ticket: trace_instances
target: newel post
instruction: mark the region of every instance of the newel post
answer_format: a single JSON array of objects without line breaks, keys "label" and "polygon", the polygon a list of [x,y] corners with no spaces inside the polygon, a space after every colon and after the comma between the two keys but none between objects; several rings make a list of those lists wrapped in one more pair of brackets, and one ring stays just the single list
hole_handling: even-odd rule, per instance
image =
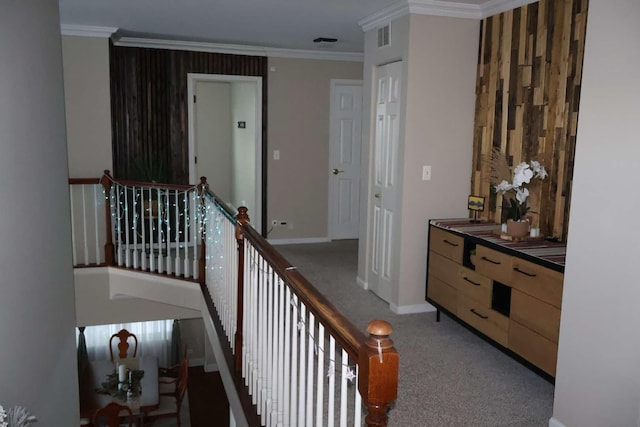
[{"label": "newel post", "polygon": [[199,276],[198,282],[202,285],[206,285],[206,242],[205,238],[206,234],[204,217],[206,215],[205,206],[205,195],[208,188],[206,177],[200,177],[200,184],[197,185],[197,189],[200,205],[201,212],[200,225],[202,228],[200,233],[201,243],[201,248],[198,262]]},{"label": "newel post", "polygon": [[370,335],[360,349],[359,360],[359,391],[368,410],[365,420],[367,426],[387,426],[388,420],[387,414],[391,405],[397,398],[399,355],[393,345],[393,341],[389,337],[392,331],[391,325],[383,320],[373,320],[368,324],[367,331]]},{"label": "newel post", "polygon": [[244,237],[242,231],[242,227],[250,222],[247,208],[243,206],[238,208],[236,231],[236,236],[238,255],[238,268],[237,307],[236,329],[235,338],[235,371],[238,375],[242,369],[243,323],[243,314],[244,268]]},{"label": "newel post", "polygon": [[112,230],[111,196],[111,184],[113,181],[109,170],[104,170],[103,175],[100,180],[100,184],[103,186],[106,202],[105,201],[106,224],[106,242],[104,247],[105,253],[105,263],[107,266],[111,266],[115,265],[115,253],[113,241]]}]

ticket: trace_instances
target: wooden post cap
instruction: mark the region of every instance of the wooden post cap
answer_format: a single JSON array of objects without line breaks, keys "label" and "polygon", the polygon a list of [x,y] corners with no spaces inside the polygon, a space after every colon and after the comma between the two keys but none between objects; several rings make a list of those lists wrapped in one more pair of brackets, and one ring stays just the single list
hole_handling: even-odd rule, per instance
[{"label": "wooden post cap", "polygon": [[389,336],[392,332],[392,327],[390,323],[384,320],[375,319],[370,322],[367,327],[367,332],[372,335],[379,336]]},{"label": "wooden post cap", "polygon": [[206,185],[207,183],[207,178],[205,176],[201,176],[200,178],[200,182],[202,185]]},{"label": "wooden post cap", "polygon": [[367,332],[370,334],[366,341],[366,345],[371,348],[376,349],[380,348],[383,349],[389,349],[393,347],[393,341],[388,337],[392,332],[392,327],[390,323],[386,321],[377,319],[370,322],[367,327]]}]

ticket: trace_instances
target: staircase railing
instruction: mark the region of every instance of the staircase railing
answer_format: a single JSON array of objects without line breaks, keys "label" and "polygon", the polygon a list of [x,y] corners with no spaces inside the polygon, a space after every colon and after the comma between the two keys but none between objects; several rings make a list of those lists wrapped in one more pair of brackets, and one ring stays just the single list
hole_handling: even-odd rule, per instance
[{"label": "staircase railing", "polygon": [[[240,207],[237,213],[208,189],[204,177],[198,186],[182,186],[116,181],[106,171],[104,178],[93,180],[71,180],[74,256],[75,266],[112,265],[170,275],[200,282],[207,307],[220,337],[226,337],[225,353],[227,365],[235,375],[236,390],[243,399],[245,413],[251,425],[274,426],[362,426],[362,407],[368,409],[364,423],[369,426],[385,426],[390,405],[396,400],[399,356],[390,338],[391,324],[376,319],[369,324],[366,335],[341,313],[292,265],[284,258],[251,226],[246,208]],[[104,247],[104,258],[99,253],[100,246]],[[107,231],[99,231],[101,221]]]}]

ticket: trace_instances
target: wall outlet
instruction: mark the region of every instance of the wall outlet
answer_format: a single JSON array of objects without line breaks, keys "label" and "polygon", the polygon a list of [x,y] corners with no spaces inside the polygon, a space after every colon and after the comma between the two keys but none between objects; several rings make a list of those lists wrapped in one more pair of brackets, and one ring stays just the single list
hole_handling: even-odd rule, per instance
[{"label": "wall outlet", "polygon": [[427,181],[431,180],[431,166],[429,165],[425,165],[423,166],[422,175],[422,179],[423,181]]}]

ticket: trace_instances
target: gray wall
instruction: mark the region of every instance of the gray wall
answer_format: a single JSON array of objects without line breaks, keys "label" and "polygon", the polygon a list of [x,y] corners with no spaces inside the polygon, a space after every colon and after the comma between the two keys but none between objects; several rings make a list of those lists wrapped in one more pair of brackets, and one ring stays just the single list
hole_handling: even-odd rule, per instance
[{"label": "gray wall", "polygon": [[627,228],[627,218],[634,218],[640,210],[640,201],[637,196],[640,147],[638,140],[638,119],[640,115],[640,52],[638,48],[640,3],[636,0],[614,2],[592,1],[589,6],[572,194],[554,406],[554,418],[550,426],[640,426],[640,344],[638,328],[640,324],[640,292],[637,263],[638,231],[633,225]]},{"label": "gray wall", "polygon": [[22,405],[38,416],[41,426],[78,426],[79,415],[75,339],[75,316],[70,221],[61,46],[58,5],[55,1],[16,0],[3,2],[0,17],[0,93],[0,195],[0,327],[0,404],[4,406]]}]

